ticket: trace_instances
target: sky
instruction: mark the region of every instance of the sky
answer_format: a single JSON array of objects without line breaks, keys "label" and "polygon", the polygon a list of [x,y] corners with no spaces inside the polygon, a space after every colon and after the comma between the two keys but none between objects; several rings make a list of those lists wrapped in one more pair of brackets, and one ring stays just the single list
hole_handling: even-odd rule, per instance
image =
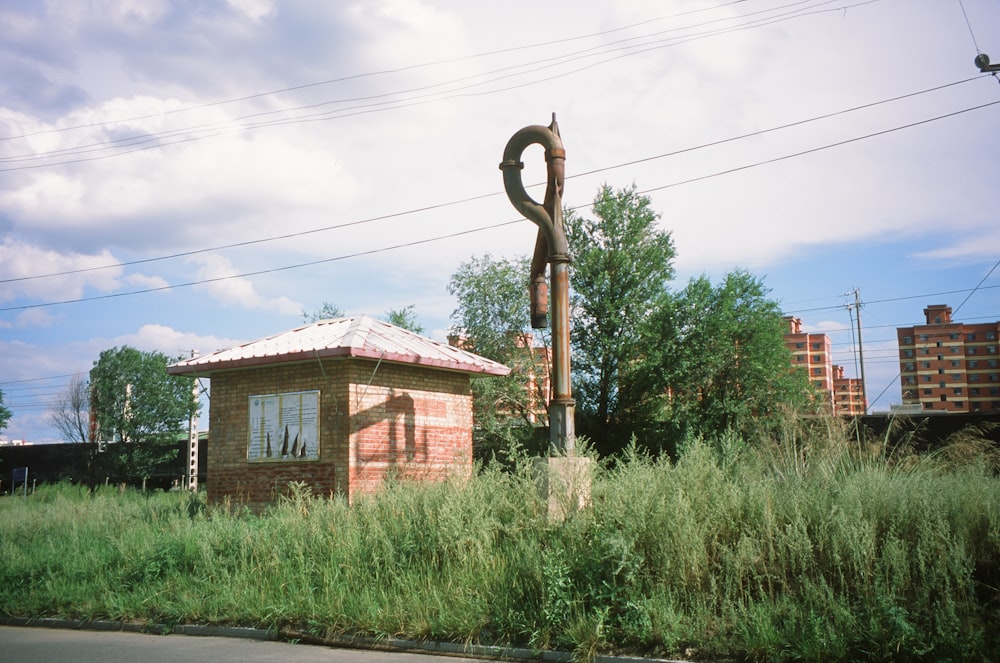
[{"label": "sky", "polygon": [[[872,411],[886,411],[900,399],[895,327],[921,324],[927,304],[948,304],[959,322],[1000,321],[1000,226],[997,222],[1000,142],[1000,78],[980,73],[972,62],[979,51],[1000,57],[1000,0],[567,0],[473,3],[462,0],[214,0],[5,0],[0,6],[0,389],[13,416],[3,435],[36,443],[59,440],[48,414],[75,374],[86,374],[102,350],[125,345],[175,356],[211,352],[293,328],[325,303],[374,318],[410,305],[426,335],[444,341],[456,304],[446,286],[461,264],[475,256],[513,257],[532,253],[536,229],[506,199],[498,166],[508,138],[523,126],[558,120],[567,154],[564,204],[586,215],[601,184],[648,195],[677,251],[675,290],[702,274],[717,282],[734,268],[753,272],[805,330],[827,332],[848,377],[859,375],[855,300],[861,301],[861,348]],[[525,183],[544,182],[544,155],[535,146],[525,152]],[[540,201],[543,185],[528,189]]]}]

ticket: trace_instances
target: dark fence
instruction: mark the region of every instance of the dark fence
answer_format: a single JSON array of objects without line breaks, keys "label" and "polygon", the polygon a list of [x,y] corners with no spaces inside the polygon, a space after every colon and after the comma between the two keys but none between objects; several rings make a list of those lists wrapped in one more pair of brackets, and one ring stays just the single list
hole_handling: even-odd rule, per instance
[{"label": "dark fence", "polygon": [[[27,467],[29,489],[32,484],[54,483],[62,481],[84,484],[88,483],[87,446],[82,444],[40,444],[36,445],[0,445],[0,486],[2,494],[10,494],[12,486],[12,474],[16,468]],[[185,438],[177,443],[177,454],[157,467],[153,476],[148,479],[146,485],[150,489],[169,489],[177,482],[181,482],[187,473],[188,440]],[[201,485],[206,479],[208,433],[202,433],[199,437],[198,470],[198,480]],[[104,483],[107,477],[98,472],[97,483]]]}]

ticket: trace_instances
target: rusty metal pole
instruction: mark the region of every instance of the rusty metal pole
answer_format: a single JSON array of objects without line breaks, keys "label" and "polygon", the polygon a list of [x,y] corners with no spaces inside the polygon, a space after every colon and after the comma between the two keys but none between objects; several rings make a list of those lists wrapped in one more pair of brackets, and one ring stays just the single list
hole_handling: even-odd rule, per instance
[{"label": "rusty metal pole", "polygon": [[[545,261],[549,265],[552,303],[552,395],[549,404],[550,444],[552,455],[573,455],[575,448],[574,400],[572,396],[570,372],[569,289],[568,266],[570,258],[562,216],[562,199],[565,153],[554,114],[550,126],[530,125],[516,132],[507,143],[500,166],[507,195],[514,207],[539,227],[531,270],[531,314],[533,327],[544,327],[546,314]],[[544,147],[547,166],[547,187],[543,204],[536,203],[526,192],[521,177],[524,164],[521,160],[524,150],[533,143]]]}]

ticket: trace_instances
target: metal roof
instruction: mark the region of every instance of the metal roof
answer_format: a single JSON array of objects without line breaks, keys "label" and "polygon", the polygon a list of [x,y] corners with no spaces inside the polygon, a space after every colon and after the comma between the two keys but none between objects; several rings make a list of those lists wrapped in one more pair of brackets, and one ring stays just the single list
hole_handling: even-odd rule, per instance
[{"label": "metal roof", "polygon": [[217,371],[337,357],[363,358],[485,375],[506,375],[511,371],[507,366],[472,353],[425,337],[392,324],[365,316],[352,316],[322,320],[255,341],[202,356],[181,361],[169,366],[167,370],[170,374],[207,376]]}]

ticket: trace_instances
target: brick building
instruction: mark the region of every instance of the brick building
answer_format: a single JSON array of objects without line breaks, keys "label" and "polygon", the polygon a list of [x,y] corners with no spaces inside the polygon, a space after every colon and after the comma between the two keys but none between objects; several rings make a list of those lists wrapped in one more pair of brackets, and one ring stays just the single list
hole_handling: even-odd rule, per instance
[{"label": "brick building", "polygon": [[1000,322],[973,324],[953,322],[951,306],[931,305],[924,309],[925,324],[897,328],[902,396],[903,405],[917,406],[924,412],[966,413],[985,412],[1000,412],[1000,368],[998,364],[998,338],[1000,334]]},{"label": "brick building", "polygon": [[844,367],[837,365],[833,365],[834,376],[833,381],[834,387],[833,398],[835,414],[845,416],[857,416],[866,414],[867,402],[862,383],[860,379],[846,377],[844,373]]},{"label": "brick building", "polygon": [[474,354],[365,316],[323,320],[240,346],[173,364],[168,373],[211,378],[207,480],[208,499],[217,501],[225,497],[257,507],[273,501],[293,480],[307,483],[315,494],[352,497],[375,490],[389,474],[416,479],[441,479],[457,471],[472,471],[472,397],[469,378],[474,375],[506,375],[509,368]]},{"label": "brick building", "polygon": [[832,363],[832,344],[829,336],[825,333],[811,332],[803,332],[801,319],[786,315],[784,319],[789,327],[784,337],[786,346],[792,354],[792,365],[806,371],[812,384],[816,389],[829,412],[834,415],[853,416],[865,414],[867,406],[866,396],[860,379],[846,377],[842,366]]}]

